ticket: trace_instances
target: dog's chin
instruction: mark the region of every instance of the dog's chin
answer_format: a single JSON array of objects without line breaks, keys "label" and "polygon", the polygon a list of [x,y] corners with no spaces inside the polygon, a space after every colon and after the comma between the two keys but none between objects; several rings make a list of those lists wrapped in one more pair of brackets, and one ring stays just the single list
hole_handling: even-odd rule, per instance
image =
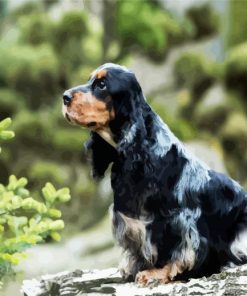
[{"label": "dog's chin", "polygon": [[64,116],[66,119],[70,124],[78,126],[82,128],[91,130],[92,131],[99,129],[100,127],[98,123],[94,121],[91,121],[83,122],[65,112],[64,115]]}]

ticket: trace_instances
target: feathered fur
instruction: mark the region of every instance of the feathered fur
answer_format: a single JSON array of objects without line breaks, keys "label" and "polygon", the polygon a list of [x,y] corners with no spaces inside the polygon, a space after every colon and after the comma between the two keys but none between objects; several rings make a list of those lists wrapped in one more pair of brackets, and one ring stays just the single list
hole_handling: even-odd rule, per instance
[{"label": "feathered fur", "polygon": [[232,264],[237,265],[247,263],[247,194],[239,184],[228,177],[212,170],[205,164],[190,154],[162,120],[150,107],[144,97],[140,86],[133,73],[121,66],[106,63],[97,70],[105,69],[107,74],[104,78],[108,94],[111,96],[115,117],[107,126],[111,131],[115,147],[113,147],[97,134],[97,130],[93,131],[88,147],[92,152],[93,177],[103,177],[108,165],[112,162],[111,175],[111,182],[114,195],[112,214],[114,235],[119,244],[123,249],[127,257],[127,261],[122,271],[123,276],[127,278],[136,278],[142,284],[146,284],[153,278],[165,283],[174,279],[204,276],[220,271],[222,267]]}]

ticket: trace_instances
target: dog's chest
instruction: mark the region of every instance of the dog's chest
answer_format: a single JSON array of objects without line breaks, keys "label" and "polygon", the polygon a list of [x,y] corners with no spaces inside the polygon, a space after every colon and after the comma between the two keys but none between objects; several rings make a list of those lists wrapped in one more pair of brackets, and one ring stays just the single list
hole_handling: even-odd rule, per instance
[{"label": "dog's chest", "polygon": [[151,263],[155,261],[157,256],[157,251],[155,246],[151,242],[151,231],[147,230],[147,226],[152,223],[152,219],[135,219],[127,216],[120,212],[116,211],[112,211],[112,220],[113,234],[119,245],[125,250],[132,254],[132,255],[141,253],[146,260]]}]

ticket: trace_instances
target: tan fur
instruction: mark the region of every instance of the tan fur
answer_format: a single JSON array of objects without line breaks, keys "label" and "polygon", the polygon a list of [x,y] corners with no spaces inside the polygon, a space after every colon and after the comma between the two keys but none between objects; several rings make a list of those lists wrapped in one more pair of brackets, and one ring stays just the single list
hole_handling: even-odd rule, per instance
[{"label": "tan fur", "polygon": [[142,286],[146,286],[147,285],[151,282],[153,281],[157,281],[164,284],[171,282],[177,275],[182,273],[183,271],[187,269],[187,265],[186,267],[183,262],[179,261],[176,261],[169,263],[162,268],[158,269],[159,268],[155,268],[143,271],[138,273],[136,277],[136,281]]},{"label": "tan fur", "polygon": [[150,219],[135,219],[127,216],[122,213],[112,211],[113,228],[113,232],[115,237],[119,244],[124,250],[124,257],[119,268],[121,273],[123,277],[127,277],[131,275],[135,276],[138,269],[138,261],[140,265],[140,252],[146,260],[146,266],[152,267],[155,263],[157,259],[157,250],[156,246],[151,243],[151,235],[146,231],[146,226],[153,221]]},{"label": "tan fur", "polygon": [[[107,106],[107,102],[103,102],[95,97],[90,93],[77,92],[73,95],[73,99],[70,104],[65,111],[71,122],[75,123],[83,127],[87,127],[88,124],[92,122],[96,122],[96,125],[91,128],[95,130],[100,129],[108,128],[109,121],[115,119],[115,113],[113,109],[109,110]],[[107,101],[108,101],[112,98],[109,97]]]},{"label": "tan fur", "polygon": [[190,239],[188,234],[185,234],[185,236],[183,240],[183,247],[179,248],[179,250],[174,252],[172,256],[172,261],[178,261],[183,262],[183,264],[186,268],[186,269],[190,270],[194,267],[196,259],[196,255],[192,245],[191,239]]},{"label": "tan fur", "polygon": [[91,78],[94,77],[97,79],[100,79],[106,77],[107,73],[106,69],[102,69],[98,71],[93,71],[91,75]]},{"label": "tan fur", "polygon": [[111,130],[109,130],[111,129],[107,127],[105,128],[100,128],[96,130],[95,131],[107,142],[112,146],[115,148],[117,147],[117,144],[114,142]]}]

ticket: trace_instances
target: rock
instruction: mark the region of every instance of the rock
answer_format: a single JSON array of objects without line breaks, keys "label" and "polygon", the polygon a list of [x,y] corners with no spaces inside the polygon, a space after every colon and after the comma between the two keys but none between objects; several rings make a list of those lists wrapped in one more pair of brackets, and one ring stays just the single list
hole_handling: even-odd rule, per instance
[{"label": "rock", "polygon": [[234,295],[238,296],[243,295],[247,295],[247,264],[239,267],[226,269],[221,274],[215,274],[208,278],[204,277],[199,279],[192,279],[186,283],[177,282],[150,288],[142,288],[134,283],[125,283],[123,282],[117,269],[113,268],[102,270],[85,271],[79,270],[72,272],[65,272],[54,275],[48,275],[42,276],[40,280],[35,279],[31,280],[24,280],[22,288],[22,292],[24,296],[46,296],[50,295],[54,296],[93,295],[114,295],[118,296],[123,295],[133,296],[142,295],[151,295],[155,296],[164,295],[210,295],[214,296],[229,295]]}]

